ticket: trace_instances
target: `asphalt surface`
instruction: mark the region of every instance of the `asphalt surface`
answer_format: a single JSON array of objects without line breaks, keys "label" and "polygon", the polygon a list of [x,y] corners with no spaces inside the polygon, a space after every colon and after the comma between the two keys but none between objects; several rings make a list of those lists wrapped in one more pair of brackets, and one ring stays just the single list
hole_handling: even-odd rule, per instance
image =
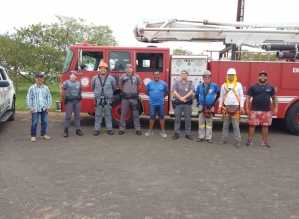
[{"label": "asphalt surface", "polygon": [[154,135],[149,137],[144,136],[148,126],[148,118],[142,118],[142,136],[137,136],[132,128],[127,130],[123,136],[117,135],[118,130],[114,129],[116,135],[109,137],[103,125],[100,136],[93,137],[93,127],[94,117],[82,114],[82,137],[75,135],[74,121],[71,125],[69,138],[62,138],[64,113],[51,112],[49,116],[48,133],[50,140],[37,139],[34,143],[30,142],[29,134],[31,118],[28,112],[18,112],[14,122],[3,123],[0,133],[0,219],[50,219],[54,218],[69,219],[119,218],[132,219],[189,218],[252,219],[299,218],[299,185],[298,158],[299,152],[298,137],[282,131],[277,123],[270,127],[269,141],[271,145],[270,150],[260,146],[261,140],[260,127],[256,131],[251,149],[245,146],[248,124],[241,123],[242,141],[243,146],[238,149],[234,147],[232,129],[226,145],[217,145],[220,139],[222,122],[215,122],[213,129],[214,144],[196,142],[197,134],[197,121],[192,121],[192,141],[186,139],[183,125],[179,140],[173,140],[173,120],[166,120],[166,130],[168,137],[164,138],[159,135],[158,120],[155,125]]}]

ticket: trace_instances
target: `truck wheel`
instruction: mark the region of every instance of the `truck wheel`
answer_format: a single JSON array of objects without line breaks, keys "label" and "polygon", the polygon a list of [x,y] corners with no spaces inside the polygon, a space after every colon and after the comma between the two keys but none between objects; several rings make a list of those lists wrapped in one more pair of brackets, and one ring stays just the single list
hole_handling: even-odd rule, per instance
[{"label": "truck wheel", "polygon": [[[114,100],[112,104],[112,108],[111,112],[112,116],[112,123],[115,128],[118,128],[121,116],[121,97],[120,99],[119,95],[115,95],[114,98]],[[126,127],[128,128],[133,127],[134,123],[133,122],[133,116],[130,108],[129,107],[126,117]]]},{"label": "truck wheel", "polygon": [[299,101],[295,103],[289,108],[289,109],[286,114],[285,120],[285,124],[288,130],[289,131],[294,134],[297,135],[299,135]]},{"label": "truck wheel", "polygon": [[10,111],[14,113],[9,117],[8,121],[14,121],[15,119],[15,99],[13,99],[12,107],[11,107]]}]

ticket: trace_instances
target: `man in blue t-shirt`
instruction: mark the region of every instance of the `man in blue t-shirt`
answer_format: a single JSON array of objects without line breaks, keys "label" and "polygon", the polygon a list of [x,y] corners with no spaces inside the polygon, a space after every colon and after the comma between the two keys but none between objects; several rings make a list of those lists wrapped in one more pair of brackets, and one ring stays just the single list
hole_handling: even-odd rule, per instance
[{"label": "man in blue t-shirt", "polygon": [[198,107],[199,112],[198,119],[199,126],[198,131],[198,142],[202,142],[205,136],[208,143],[213,143],[212,138],[212,133],[213,115],[215,102],[217,101],[220,95],[220,91],[217,84],[211,82],[212,73],[208,70],[205,70],[203,74],[203,78],[204,82],[199,84],[198,85],[195,94],[197,98],[199,106]]},{"label": "man in blue t-shirt", "polygon": [[167,137],[167,135],[165,132],[164,110],[164,99],[168,94],[168,87],[166,83],[162,80],[160,80],[160,72],[158,71],[153,71],[154,79],[155,80],[151,80],[146,86],[145,90],[145,94],[149,96],[150,115],[149,130],[149,131],[145,133],[145,136],[149,136],[154,134],[152,130],[155,122],[156,114],[157,112],[160,121],[161,131],[160,135],[163,137]]}]

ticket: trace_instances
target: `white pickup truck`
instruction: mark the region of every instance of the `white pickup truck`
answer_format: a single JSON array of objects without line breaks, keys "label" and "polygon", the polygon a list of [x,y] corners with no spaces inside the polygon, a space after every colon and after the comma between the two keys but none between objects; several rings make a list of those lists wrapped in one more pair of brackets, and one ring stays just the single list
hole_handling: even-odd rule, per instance
[{"label": "white pickup truck", "polygon": [[15,106],[16,96],[14,87],[13,82],[9,77],[5,69],[1,66],[0,67],[0,125],[1,127],[1,122],[9,121],[13,121],[15,118]]}]

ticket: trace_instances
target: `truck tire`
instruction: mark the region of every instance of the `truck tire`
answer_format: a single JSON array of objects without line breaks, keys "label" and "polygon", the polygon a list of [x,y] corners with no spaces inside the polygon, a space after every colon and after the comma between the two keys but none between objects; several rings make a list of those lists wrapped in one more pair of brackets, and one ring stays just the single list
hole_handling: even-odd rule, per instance
[{"label": "truck tire", "polygon": [[287,130],[293,134],[298,135],[299,135],[299,101],[297,101],[289,108],[287,112],[284,121],[285,119],[285,123]]},{"label": "truck tire", "polygon": [[14,121],[15,119],[15,97],[13,100],[12,106],[10,110],[13,114],[9,117],[8,121]]},{"label": "truck tire", "polygon": [[[113,97],[114,99],[112,104],[112,108],[111,112],[112,116],[112,123],[115,128],[119,128],[119,124],[121,116],[121,99],[118,94]],[[128,128],[133,127],[134,123],[133,120],[133,116],[130,108],[129,107],[126,117],[126,127]]]}]

